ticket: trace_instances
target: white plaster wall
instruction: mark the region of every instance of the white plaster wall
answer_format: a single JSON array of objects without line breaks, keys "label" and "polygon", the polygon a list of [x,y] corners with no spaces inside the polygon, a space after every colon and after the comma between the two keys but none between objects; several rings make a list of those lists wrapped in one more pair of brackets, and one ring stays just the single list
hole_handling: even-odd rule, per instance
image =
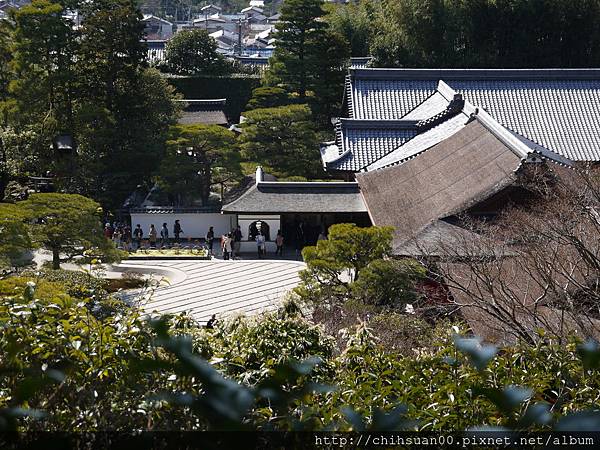
[{"label": "white plaster wall", "polygon": [[196,239],[200,238],[204,238],[210,226],[214,227],[215,237],[230,232],[235,225],[235,215],[225,215],[218,213],[195,213],[173,214],[163,214],[131,213],[132,231],[139,223],[144,231],[144,237],[147,238],[150,225],[154,224],[159,234],[163,223],[166,222],[169,230],[169,236],[173,238],[173,228],[175,220],[179,220],[184,233],[182,236],[183,240],[190,238]]}]

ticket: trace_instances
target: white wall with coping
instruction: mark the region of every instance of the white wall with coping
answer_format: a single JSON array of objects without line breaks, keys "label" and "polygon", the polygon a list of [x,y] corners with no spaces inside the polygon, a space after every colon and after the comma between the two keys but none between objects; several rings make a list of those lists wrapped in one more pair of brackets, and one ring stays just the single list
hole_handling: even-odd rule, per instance
[{"label": "white wall with coping", "polygon": [[220,213],[167,213],[163,214],[139,213],[131,213],[131,218],[132,230],[139,223],[144,231],[144,238],[147,238],[151,223],[154,224],[159,233],[162,224],[166,222],[169,230],[170,237],[173,237],[173,228],[175,220],[179,220],[183,231],[182,240],[204,238],[210,226],[214,227],[215,237],[230,232],[235,225],[236,221],[235,215],[224,215]]}]

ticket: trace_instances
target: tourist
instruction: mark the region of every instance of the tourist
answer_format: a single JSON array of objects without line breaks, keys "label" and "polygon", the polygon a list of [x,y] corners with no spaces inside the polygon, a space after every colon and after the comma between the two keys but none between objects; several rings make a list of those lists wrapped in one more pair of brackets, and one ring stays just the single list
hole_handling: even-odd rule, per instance
[{"label": "tourist", "polygon": [[281,230],[278,230],[275,242],[277,247],[276,251],[276,255],[278,255],[283,256],[283,252],[284,238]]},{"label": "tourist", "polygon": [[232,253],[233,259],[239,258],[241,246],[241,242],[243,237],[241,230],[241,227],[238,225],[233,232],[233,246]]},{"label": "tourist", "polygon": [[112,239],[113,235],[113,229],[110,224],[111,223],[106,223],[104,229],[104,236],[108,239]]},{"label": "tourist", "polygon": [[154,249],[156,248],[157,236],[157,231],[154,225],[155,224],[151,224],[149,232],[149,238],[150,248]]},{"label": "tourist", "polygon": [[216,314],[213,314],[209,320],[207,322],[205,326],[208,329],[213,329],[217,321],[216,316]]},{"label": "tourist", "polygon": [[205,241],[209,251],[209,256],[212,256],[213,254],[214,233],[213,227],[211,226],[208,231],[206,235]]},{"label": "tourist", "polygon": [[132,236],[131,229],[129,225],[125,225],[123,229],[122,240],[123,245],[123,249],[128,252],[131,250],[131,246]]},{"label": "tourist", "polygon": [[305,239],[304,224],[301,220],[297,226],[296,233],[296,251],[297,255],[300,254],[305,244]]},{"label": "tourist", "polygon": [[163,223],[160,233],[161,239],[161,248],[165,248],[168,247],[169,239],[169,233],[167,225],[167,223]]},{"label": "tourist", "polygon": [[266,245],[265,236],[259,230],[259,234],[256,237],[257,247],[258,257],[261,258],[265,255],[266,255],[266,251],[265,247]]},{"label": "tourist", "polygon": [[223,258],[224,260],[228,260],[230,259],[230,255],[232,251],[232,239],[231,234],[227,234],[222,236],[222,250]]},{"label": "tourist", "polygon": [[178,244],[180,243],[180,235],[183,234],[183,231],[181,227],[180,222],[179,220],[175,220],[173,231],[175,238],[175,243]]},{"label": "tourist", "polygon": [[136,250],[138,250],[141,248],[142,244],[143,235],[143,231],[140,224],[137,224],[135,229],[133,233],[135,239],[136,245]]},{"label": "tourist", "polygon": [[325,231],[321,231],[318,236],[318,241],[327,240],[327,238],[324,232]]},{"label": "tourist", "polygon": [[112,239],[114,244],[116,248],[120,248],[121,246],[122,230],[120,226],[117,226],[114,232],[113,233]]}]

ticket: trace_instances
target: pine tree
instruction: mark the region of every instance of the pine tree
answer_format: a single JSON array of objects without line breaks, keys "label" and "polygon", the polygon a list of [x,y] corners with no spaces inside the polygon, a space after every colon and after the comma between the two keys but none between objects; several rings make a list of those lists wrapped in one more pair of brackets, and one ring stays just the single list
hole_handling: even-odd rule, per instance
[{"label": "pine tree", "polygon": [[332,31],[323,17],[325,14],[322,0],[286,0],[281,7],[281,22],[276,35],[277,43],[275,52],[267,79],[283,87],[291,93],[296,93],[302,103],[305,99],[311,108],[315,120],[322,126],[327,126],[331,115],[336,115],[341,99],[340,90],[342,86],[347,62],[350,54],[348,42],[340,35]]},{"label": "pine tree", "polygon": [[277,43],[272,63],[274,77],[291,91],[297,92],[300,97],[304,98],[311,85],[311,81],[318,66],[315,49],[323,35],[323,31],[327,26],[325,22],[317,20],[324,15],[322,0],[286,0],[283,4],[280,12],[281,16],[276,35]]}]

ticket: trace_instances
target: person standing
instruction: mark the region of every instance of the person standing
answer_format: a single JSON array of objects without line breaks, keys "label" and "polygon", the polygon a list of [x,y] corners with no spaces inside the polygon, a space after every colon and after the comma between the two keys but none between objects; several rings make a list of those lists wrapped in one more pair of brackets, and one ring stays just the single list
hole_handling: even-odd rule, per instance
[{"label": "person standing", "polygon": [[209,250],[209,256],[212,256],[213,254],[214,235],[214,231],[212,226],[210,226],[205,238],[206,244]]},{"label": "person standing", "polygon": [[110,224],[111,223],[106,223],[104,229],[104,236],[108,239],[112,239],[113,235],[113,229]]},{"label": "person standing", "polygon": [[125,225],[123,229],[123,234],[122,238],[123,246],[124,250],[128,252],[131,250],[131,246],[132,236],[131,229],[129,225]]},{"label": "person standing", "polygon": [[262,258],[265,253],[264,249],[265,245],[265,239],[264,235],[260,232],[259,233],[256,237],[257,246],[258,258]]},{"label": "person standing", "polygon": [[150,248],[156,249],[157,235],[157,231],[154,225],[155,224],[151,224],[149,232],[149,236]]},{"label": "person standing", "polygon": [[167,223],[163,223],[160,233],[161,239],[161,248],[165,248],[168,247],[169,237],[169,233]]},{"label": "person standing", "polygon": [[180,243],[180,235],[183,234],[183,231],[181,227],[180,222],[179,220],[175,220],[173,231],[175,238],[175,243],[178,244]]},{"label": "person standing", "polygon": [[140,224],[137,224],[133,234],[135,239],[136,245],[136,250],[138,250],[141,248],[143,235],[143,231]]},{"label": "person standing", "polygon": [[222,249],[223,259],[225,260],[229,260],[232,249],[232,241],[231,234],[227,234],[222,236]]},{"label": "person standing", "polygon": [[283,254],[284,237],[281,230],[278,230],[278,232],[276,238],[276,244],[277,248],[276,251],[276,255],[284,256],[283,255]]},{"label": "person standing", "polygon": [[122,243],[122,230],[120,226],[117,226],[114,232],[113,233],[112,239],[114,244],[116,248],[120,248]]},{"label": "person standing", "polygon": [[305,239],[304,222],[300,221],[297,227],[296,232],[296,250],[297,254],[300,254],[305,244]]},{"label": "person standing", "polygon": [[241,243],[243,236],[241,230],[241,226],[240,228],[239,224],[233,232],[233,245],[232,254],[234,260],[240,256]]},{"label": "person standing", "polygon": [[209,320],[207,322],[205,326],[208,329],[212,329],[216,326],[215,325],[217,322],[216,314],[213,314]]}]

